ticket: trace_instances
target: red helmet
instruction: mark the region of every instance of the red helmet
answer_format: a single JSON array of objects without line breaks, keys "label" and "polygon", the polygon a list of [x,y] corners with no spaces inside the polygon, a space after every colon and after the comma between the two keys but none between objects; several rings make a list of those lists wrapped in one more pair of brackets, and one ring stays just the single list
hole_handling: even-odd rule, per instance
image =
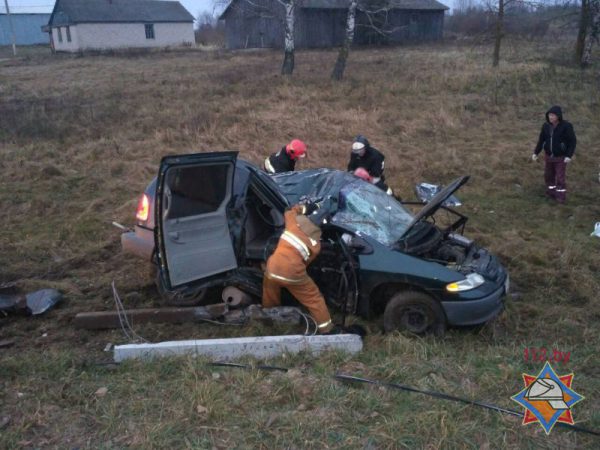
[{"label": "red helmet", "polygon": [[367,170],[362,167],[358,167],[354,172],[354,175],[370,183],[372,182],[372,178],[368,172]]},{"label": "red helmet", "polygon": [[306,155],[306,146],[304,142],[298,139],[293,139],[290,143],[286,145],[286,152],[291,159],[296,160],[300,158],[304,158]]}]

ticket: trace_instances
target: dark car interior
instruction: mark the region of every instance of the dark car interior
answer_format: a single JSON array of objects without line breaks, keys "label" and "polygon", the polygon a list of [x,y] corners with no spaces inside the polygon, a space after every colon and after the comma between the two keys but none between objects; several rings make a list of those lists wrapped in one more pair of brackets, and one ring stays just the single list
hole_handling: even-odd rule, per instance
[{"label": "dark car interior", "polygon": [[284,219],[283,214],[273,207],[250,185],[245,204],[247,211],[247,216],[244,228],[245,232],[245,257],[254,260],[266,260],[269,254],[273,251],[279,236],[284,228]]},{"label": "dark car interior", "polygon": [[169,171],[166,185],[170,190],[170,204],[168,204],[168,218],[172,219],[197,215],[217,211],[227,193],[221,186],[227,182],[227,166],[218,166],[184,168]]}]

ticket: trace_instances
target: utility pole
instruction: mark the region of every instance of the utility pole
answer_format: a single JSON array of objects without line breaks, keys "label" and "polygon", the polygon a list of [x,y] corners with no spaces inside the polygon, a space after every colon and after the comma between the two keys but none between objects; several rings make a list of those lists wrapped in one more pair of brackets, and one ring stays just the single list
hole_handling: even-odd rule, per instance
[{"label": "utility pole", "polygon": [[10,29],[11,30],[12,42],[13,56],[17,57],[16,56],[17,52],[16,51],[16,40],[13,23],[12,24],[12,19],[10,13],[9,5],[8,4],[8,0],[4,0],[6,9],[7,19],[9,23]]}]

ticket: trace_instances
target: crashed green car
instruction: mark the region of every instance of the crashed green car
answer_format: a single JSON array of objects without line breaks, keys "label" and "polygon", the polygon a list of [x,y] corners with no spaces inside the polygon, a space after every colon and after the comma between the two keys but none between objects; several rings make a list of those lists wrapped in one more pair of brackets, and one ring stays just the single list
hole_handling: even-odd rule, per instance
[{"label": "crashed green car", "polygon": [[[192,303],[200,300],[209,288],[238,287],[260,301],[262,280],[261,266],[273,250],[284,225],[283,214],[287,207],[304,199],[318,201],[330,210],[331,220],[323,227],[322,252],[308,269],[330,306],[351,314],[372,318],[383,315],[383,325],[386,331],[403,330],[419,334],[431,332],[441,334],[447,326],[481,325],[500,313],[509,287],[509,276],[497,258],[488,251],[462,235],[467,218],[442,204],[469,179],[462,177],[447,185],[414,215],[406,206],[376,187],[348,173],[330,169],[315,169],[269,176],[252,164],[237,158],[237,152],[217,152],[164,157],[157,178],[151,182],[142,198],[135,230],[124,234],[122,240],[124,250],[152,258],[157,267],[159,289],[172,301]],[[457,218],[445,228],[435,223],[435,215],[441,208]]]}]

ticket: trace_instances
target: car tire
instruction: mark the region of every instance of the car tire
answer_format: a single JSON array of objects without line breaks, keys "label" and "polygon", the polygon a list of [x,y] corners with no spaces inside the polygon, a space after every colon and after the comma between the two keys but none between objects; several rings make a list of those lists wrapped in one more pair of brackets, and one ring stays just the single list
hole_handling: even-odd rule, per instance
[{"label": "car tire", "polygon": [[194,306],[202,304],[207,292],[207,288],[201,289],[183,293],[181,292],[172,292],[167,290],[164,285],[160,276],[160,271],[156,269],[155,282],[160,297],[168,304],[174,306]]},{"label": "car tire", "polygon": [[439,302],[428,295],[424,293],[416,291],[404,291],[398,293],[391,297],[386,306],[383,320],[385,332],[402,331],[406,331],[413,334],[422,335],[432,333],[437,336],[443,335],[446,328],[446,321],[444,312]]}]

